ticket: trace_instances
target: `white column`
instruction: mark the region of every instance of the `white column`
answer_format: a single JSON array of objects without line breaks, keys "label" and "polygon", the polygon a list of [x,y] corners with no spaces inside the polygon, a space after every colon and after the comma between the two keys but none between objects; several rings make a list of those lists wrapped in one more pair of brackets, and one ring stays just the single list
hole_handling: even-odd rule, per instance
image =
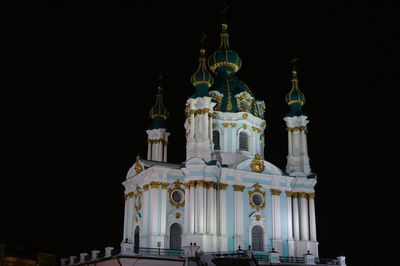
[{"label": "white column", "polygon": [[204,113],[202,114],[203,130],[202,128],[203,134],[203,140],[205,140],[209,139],[208,134],[209,129],[208,128],[208,113]]},{"label": "white column", "polygon": [[195,117],[195,140],[196,142],[200,141],[202,136],[201,133],[201,123],[200,114],[196,114]]},{"label": "white column", "polygon": [[213,150],[213,126],[212,113],[210,113],[208,114],[209,120],[208,125],[209,133],[210,149],[211,150]]},{"label": "white column", "polygon": [[231,128],[232,126],[231,130],[232,138],[232,152],[236,152],[237,146],[237,142],[236,144],[237,140],[236,127],[237,124],[235,123],[231,123]]},{"label": "white column", "polygon": [[132,241],[133,239],[132,240],[133,218],[133,192],[129,192],[131,193],[128,193],[128,215],[127,232],[127,236],[128,240]]},{"label": "white column", "polygon": [[152,146],[152,142],[151,144],[150,140],[148,140],[148,148],[147,159],[150,160],[151,160],[151,156]]},{"label": "white column", "polygon": [[195,223],[195,203],[195,181],[190,181],[190,202],[189,200],[190,205],[189,212],[190,212],[189,225],[189,233],[192,234],[196,231],[194,231]]},{"label": "white column", "polygon": [[218,228],[217,221],[217,196],[216,183],[214,183],[213,188],[213,199],[214,199],[212,203],[212,210],[213,208],[212,217],[212,232],[213,234],[217,234],[217,226]]},{"label": "white column", "polygon": [[185,196],[184,215],[184,233],[186,234],[190,233],[190,196],[190,192],[189,183],[185,183]]},{"label": "white column", "polygon": [[234,195],[235,201],[234,199],[235,205],[235,210],[234,208],[235,214],[235,235],[234,233],[235,239],[235,247],[233,248],[237,249],[239,245],[240,246],[244,249],[243,242],[243,191],[245,187],[240,185],[233,185],[234,191]]},{"label": "white column", "polygon": [[167,199],[167,191],[168,183],[161,183],[161,211],[160,215],[161,219],[159,220],[161,221],[160,224],[161,228],[160,229],[160,235],[165,235],[166,231],[166,213],[167,205],[166,207]]},{"label": "white column", "polygon": [[151,146],[152,147],[151,158],[150,160],[157,160],[155,159],[156,153],[156,147],[157,145],[155,144],[158,144],[153,141],[155,140],[152,140],[153,142]]},{"label": "white column", "polygon": [[308,241],[309,239],[309,229],[308,214],[307,197],[307,193],[303,192],[300,192],[300,197],[301,221],[301,241]]},{"label": "white column", "polygon": [[229,152],[228,139],[228,123],[226,122],[221,124],[223,124],[223,147],[221,147],[221,150],[224,152]]},{"label": "white column", "polygon": [[[142,208],[142,228],[140,228],[140,235],[146,237],[146,240],[149,233],[149,221],[151,221],[149,218],[149,214],[148,210],[149,206],[149,184],[145,184],[144,186],[143,184],[143,189]],[[145,241],[143,244],[141,240],[140,245],[141,245],[145,247],[148,247],[148,242]]]},{"label": "white column", "polygon": [[294,130],[293,133],[293,141],[292,145],[293,149],[293,155],[298,156],[299,156],[300,152],[299,134],[299,130]]},{"label": "white column", "polygon": [[307,140],[307,136],[304,130],[302,131],[303,145],[303,152],[306,157],[308,155]]},{"label": "white column", "polygon": [[226,195],[226,189],[228,185],[228,184],[219,183],[219,227],[220,235],[226,237],[227,235],[227,227],[226,214],[227,210]]},{"label": "white column", "polygon": [[[272,199],[272,204],[273,218],[272,216],[273,222],[273,239],[276,240],[280,240],[281,238],[281,231],[280,212],[280,197],[281,191],[276,189],[271,189]],[[275,247],[276,250],[279,250],[277,249],[279,248]]]},{"label": "white column", "polygon": [[215,188],[214,190],[215,183],[212,181],[208,183],[208,191],[207,189],[208,194],[207,201],[208,205],[207,210],[207,233],[210,234],[215,234],[215,216],[214,218],[215,212],[215,197],[214,199]]},{"label": "white column", "polygon": [[124,213],[124,225],[123,238],[122,242],[124,242],[127,237],[128,233],[127,235],[128,219],[128,197],[129,197],[127,193],[124,197],[125,199],[125,201],[124,206],[125,204]]},{"label": "white column", "polygon": [[163,156],[163,162],[167,162],[167,144],[169,143],[165,142],[164,145],[164,156],[163,154],[164,158]]},{"label": "white column", "polygon": [[198,223],[197,233],[202,234],[204,233],[204,182],[205,181],[201,180],[197,182],[199,183],[198,184],[197,188],[198,192],[198,199],[196,200],[198,212],[197,211],[198,216],[196,219]]},{"label": "white column", "polygon": [[191,111],[190,116],[190,129],[189,136],[188,140],[189,142],[194,141],[195,133],[195,121],[194,110],[189,110]]},{"label": "white column", "polygon": [[315,210],[315,206],[314,201],[315,195],[314,193],[310,193],[308,194],[309,202],[309,207],[310,231],[310,240],[313,241],[317,241],[316,232],[316,227]]},{"label": "white column", "polygon": [[294,240],[296,241],[300,241],[299,224],[299,217],[298,200],[298,193],[293,193],[292,198],[293,196],[293,226]]},{"label": "white column", "polygon": [[[150,234],[153,235],[158,233],[158,227],[157,229],[158,222],[157,224],[158,214],[158,202],[159,182],[150,182],[150,186],[151,206],[151,215],[150,222],[151,220]],[[152,245],[152,243],[148,243],[151,245]],[[149,246],[152,247],[154,246]]]},{"label": "white column", "polygon": [[292,131],[290,130],[288,130],[288,155],[292,155],[293,151],[292,153]]},{"label": "white column", "polygon": [[292,192],[287,191],[286,193],[287,197],[287,215],[288,233],[288,240],[293,240],[293,231],[292,214]]}]

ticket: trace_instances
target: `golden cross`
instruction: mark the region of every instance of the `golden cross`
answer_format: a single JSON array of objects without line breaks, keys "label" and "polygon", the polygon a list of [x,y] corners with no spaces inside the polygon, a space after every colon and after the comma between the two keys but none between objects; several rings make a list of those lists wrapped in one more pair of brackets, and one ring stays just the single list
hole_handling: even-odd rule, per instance
[{"label": "golden cross", "polygon": [[296,68],[296,62],[299,61],[299,58],[294,55],[292,60],[291,61],[292,65],[293,63],[293,70],[297,69]]}]

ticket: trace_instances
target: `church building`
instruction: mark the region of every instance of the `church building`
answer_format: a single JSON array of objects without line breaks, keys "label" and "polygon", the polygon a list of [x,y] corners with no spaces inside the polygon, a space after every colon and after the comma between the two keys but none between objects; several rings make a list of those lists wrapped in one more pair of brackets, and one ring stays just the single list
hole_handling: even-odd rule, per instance
[{"label": "church building", "polygon": [[288,113],[281,115],[287,127],[283,134],[287,134],[288,150],[286,169],[282,170],[264,159],[266,121],[264,119],[267,107],[237,75],[242,66],[242,62],[238,54],[230,47],[227,23],[222,23],[219,48],[207,57],[204,45],[200,50],[198,68],[190,80],[193,85],[193,95],[188,98],[184,107],[186,116],[184,127],[186,131],[186,161],[180,164],[167,163],[168,132],[164,121],[170,116],[163,102],[163,93],[161,84],[157,89],[156,102],[149,112],[152,122],[147,131],[148,139],[147,161],[137,157],[123,184],[125,191],[125,217],[122,243],[132,243],[134,249],[145,247],[152,248],[180,249],[195,242],[203,252],[232,251],[240,248],[268,252],[274,250],[285,256],[301,257],[308,251],[318,257],[318,245],[316,233],[315,196],[316,174],[311,171],[307,147],[307,125],[309,121],[302,109],[305,102],[305,95],[299,90],[297,69],[293,68],[291,81],[292,85],[287,94]]}]

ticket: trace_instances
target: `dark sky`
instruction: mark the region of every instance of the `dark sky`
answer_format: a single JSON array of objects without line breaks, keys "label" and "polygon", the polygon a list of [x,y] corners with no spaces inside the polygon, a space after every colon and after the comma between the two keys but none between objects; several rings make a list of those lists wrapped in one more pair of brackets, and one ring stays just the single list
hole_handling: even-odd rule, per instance
[{"label": "dark sky", "polygon": [[[147,113],[154,103],[158,72],[164,73],[165,104],[171,114],[166,124],[170,132],[169,161],[179,163],[185,160],[184,107],[186,100],[194,91],[189,79],[197,68],[201,32],[208,34],[207,45],[208,54],[218,47],[222,1],[144,1],[120,3],[119,9],[99,3],[88,5],[69,1],[52,4],[53,8],[28,15],[17,14],[6,23],[9,65],[5,73],[9,81],[2,95],[5,154],[1,190],[2,204],[0,238],[11,246],[25,245],[29,249],[47,251],[66,256],[112,244],[118,246],[122,238],[124,200],[122,183],[138,152],[145,158],[147,147],[145,130],[151,123]],[[256,98],[264,100],[267,106],[266,159],[283,169],[286,163],[287,139],[283,118],[289,109],[283,99],[290,88],[291,57],[295,54],[301,59],[298,64],[300,88],[308,99],[304,109],[310,119],[308,139],[311,168],[319,176],[316,188],[317,230],[321,257],[334,257],[343,251],[352,265],[376,265],[366,263],[373,250],[386,250],[387,241],[394,237],[398,223],[391,211],[391,202],[398,202],[392,185],[397,165],[388,161],[399,156],[391,155],[396,143],[391,116],[397,108],[395,93],[399,88],[393,81],[398,75],[399,61],[395,62],[395,24],[396,5],[376,4],[370,1],[354,4],[348,1],[319,1],[315,3],[280,1],[241,1],[230,4],[228,17],[231,47],[240,55],[244,65],[236,75],[250,87]]]}]

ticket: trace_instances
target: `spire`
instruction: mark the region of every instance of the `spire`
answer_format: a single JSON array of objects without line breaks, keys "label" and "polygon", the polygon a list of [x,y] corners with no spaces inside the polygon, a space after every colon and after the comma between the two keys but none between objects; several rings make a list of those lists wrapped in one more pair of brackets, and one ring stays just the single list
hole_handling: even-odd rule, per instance
[{"label": "spire", "polygon": [[295,56],[294,56],[292,61],[290,62],[293,64],[292,75],[291,84],[292,82],[292,87],[290,91],[286,96],[286,101],[287,103],[290,107],[290,111],[288,115],[288,116],[292,117],[293,116],[299,116],[304,115],[303,110],[302,112],[302,107],[305,103],[305,97],[298,87],[298,79],[297,75],[298,73],[296,69],[296,63],[299,59]]},{"label": "spire", "polygon": [[161,73],[158,79],[159,81],[159,85],[157,88],[156,102],[154,106],[150,109],[149,114],[149,115],[153,120],[151,127],[148,129],[165,128],[165,120],[168,118],[169,114],[168,110],[166,108],[163,103],[163,98],[162,91],[163,89],[161,85],[162,83],[162,76]]},{"label": "spire", "polygon": [[206,61],[204,43],[207,37],[203,32],[201,40],[200,38],[201,45],[199,61],[199,65],[197,71],[193,74],[191,78],[191,82],[196,89],[194,96],[195,97],[201,97],[208,96],[208,88],[211,87],[214,81],[211,75],[207,70],[206,65]]},{"label": "spire", "polygon": [[240,58],[237,53],[230,48],[229,40],[228,25],[226,17],[227,10],[229,7],[225,1],[224,6],[221,12],[223,14],[223,18],[221,26],[220,41],[220,45],[218,49],[211,55],[208,61],[209,67],[214,73],[217,72],[229,74],[229,75],[237,72],[242,66],[242,62]]}]

